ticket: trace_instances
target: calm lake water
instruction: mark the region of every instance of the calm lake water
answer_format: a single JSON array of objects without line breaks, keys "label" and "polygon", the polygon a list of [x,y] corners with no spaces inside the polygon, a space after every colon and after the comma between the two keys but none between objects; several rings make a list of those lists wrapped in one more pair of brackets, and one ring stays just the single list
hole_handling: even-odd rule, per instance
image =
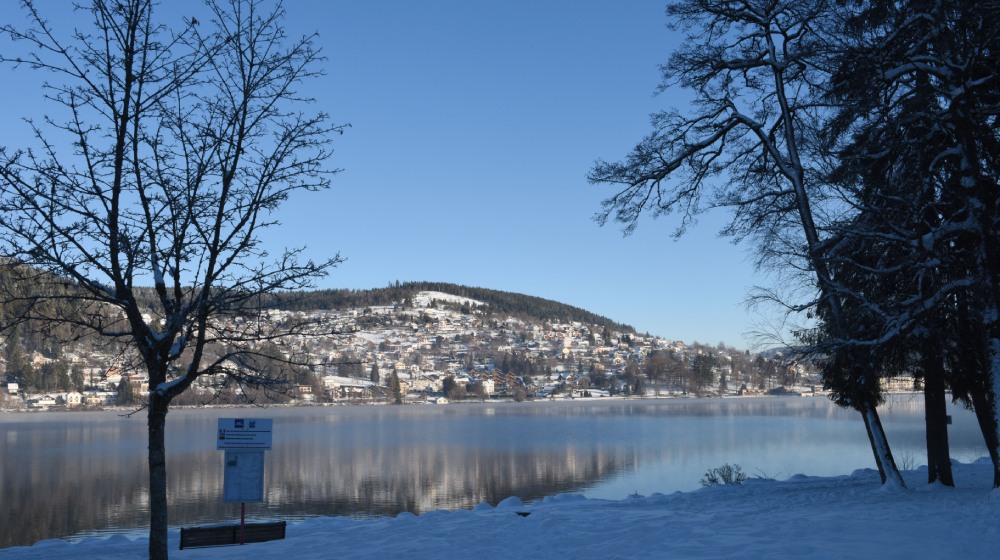
[{"label": "calm lake water", "polygon": [[[747,474],[782,479],[795,474],[836,475],[874,466],[861,418],[821,398],[613,400],[396,406],[349,406],[302,408],[173,410],[167,417],[168,481],[171,526],[239,520],[239,505],[222,501],[223,453],[214,448],[218,417],[273,418],[273,443],[265,458],[265,503],[247,505],[248,519],[293,519],[316,515],[374,516],[472,507],[481,502],[494,504],[511,495],[529,501],[561,492],[578,492],[592,498],[622,499],[630,494],[694,490],[707,470],[725,463],[739,464]],[[144,530],[148,516],[145,415],[126,418],[114,412],[0,413],[0,547],[30,544],[39,540]],[[923,404],[920,396],[900,396],[883,408],[884,421],[898,461],[905,466],[924,464]],[[953,459],[968,461],[987,455],[972,413],[952,406],[951,446]]]}]

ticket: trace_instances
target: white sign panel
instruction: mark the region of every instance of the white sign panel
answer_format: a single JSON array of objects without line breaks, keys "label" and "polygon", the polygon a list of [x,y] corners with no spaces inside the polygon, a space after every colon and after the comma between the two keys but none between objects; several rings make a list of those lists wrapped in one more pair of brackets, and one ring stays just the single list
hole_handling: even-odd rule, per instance
[{"label": "white sign panel", "polygon": [[272,446],[272,419],[244,418],[218,418],[217,450],[244,449],[270,450]]},{"label": "white sign panel", "polygon": [[243,503],[263,501],[264,472],[264,451],[242,451],[226,450],[225,457],[224,480],[223,494],[225,502],[236,502]]}]

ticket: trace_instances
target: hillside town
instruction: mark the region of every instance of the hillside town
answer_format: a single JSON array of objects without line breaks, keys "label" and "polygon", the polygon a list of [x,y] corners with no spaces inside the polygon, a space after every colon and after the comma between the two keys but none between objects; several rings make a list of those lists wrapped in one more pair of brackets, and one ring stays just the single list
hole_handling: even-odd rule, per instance
[{"label": "hillside town", "polygon": [[[272,311],[272,321],[312,319],[323,334],[300,335],[289,344],[306,362],[288,372],[289,385],[281,395],[269,395],[270,403],[309,405],[335,403],[444,403],[468,400],[506,399],[511,400],[612,397],[692,397],[779,394],[819,394],[822,386],[809,367],[785,360],[780,353],[753,354],[723,345],[690,344],[581,322],[558,323],[490,313],[485,303],[445,293],[425,291],[407,300],[388,305],[332,311]],[[117,356],[90,351],[85,354],[67,350],[56,360],[37,351],[21,360],[29,365],[35,385],[26,385],[23,373],[15,378],[9,354],[5,362],[6,381],[0,391],[0,407],[5,410],[57,410],[139,405],[149,388],[143,372],[125,370]],[[200,377],[178,405],[229,404],[245,401],[244,387],[231,385],[223,378]],[[903,389],[912,388],[912,380],[896,380]]]}]

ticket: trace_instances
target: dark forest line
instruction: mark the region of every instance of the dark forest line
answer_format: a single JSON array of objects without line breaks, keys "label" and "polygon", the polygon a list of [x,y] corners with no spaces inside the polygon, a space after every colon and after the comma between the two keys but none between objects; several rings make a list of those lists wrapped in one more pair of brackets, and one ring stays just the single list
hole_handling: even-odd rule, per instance
[{"label": "dark forest line", "polygon": [[[276,296],[275,306],[280,309],[296,311],[343,310],[347,309],[410,303],[417,293],[425,291],[434,291],[471,299],[485,303],[488,307],[482,311],[488,314],[502,314],[529,318],[540,321],[559,322],[578,322],[632,332],[634,328],[578,307],[534,296],[485,288],[465,286],[450,283],[421,281],[417,282],[396,283],[387,287],[362,290],[338,289],[314,290],[284,293]],[[462,306],[439,301],[439,305]]]}]

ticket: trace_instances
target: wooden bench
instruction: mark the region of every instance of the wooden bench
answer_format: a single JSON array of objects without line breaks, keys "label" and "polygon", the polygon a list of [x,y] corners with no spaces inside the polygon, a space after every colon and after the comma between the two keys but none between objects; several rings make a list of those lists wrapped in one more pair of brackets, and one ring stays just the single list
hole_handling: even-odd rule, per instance
[{"label": "wooden bench", "polygon": [[[241,532],[239,523],[234,525],[221,525],[202,527],[185,527],[180,529],[180,549],[200,547],[241,544]],[[273,522],[246,523],[244,528],[243,542],[248,543],[285,539],[286,521]]]}]

